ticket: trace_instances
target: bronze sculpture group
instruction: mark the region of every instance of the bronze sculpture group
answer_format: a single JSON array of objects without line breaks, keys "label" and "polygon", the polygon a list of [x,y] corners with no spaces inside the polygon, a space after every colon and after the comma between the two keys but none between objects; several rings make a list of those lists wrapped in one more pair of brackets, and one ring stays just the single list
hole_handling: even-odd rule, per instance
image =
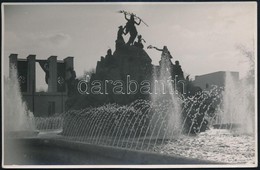
[{"label": "bronze sculpture group", "polygon": [[[138,47],[143,48],[142,40],[144,43],[145,41],[140,34],[139,36],[136,27],[136,25],[140,25],[142,21],[146,26],[148,26],[143,20],[135,15],[135,14],[124,11],[119,11],[119,13],[123,13],[125,18],[127,22],[125,26],[119,26],[119,29],[117,35],[117,41],[123,43],[125,43],[123,36],[124,35],[130,34],[129,40],[128,40],[126,44],[129,45],[134,45]],[[135,40],[137,36],[138,34],[138,41],[136,42],[133,41]],[[130,18],[126,17],[129,16],[130,16]],[[137,19],[138,21],[138,22],[136,21]]]},{"label": "bronze sculpture group", "polygon": [[[146,43],[146,42],[142,37],[142,35],[139,35],[138,34],[137,30],[135,25],[140,25],[142,21],[146,26],[148,26],[143,20],[135,15],[136,14],[130,13],[122,10],[118,12],[121,13],[123,13],[125,18],[127,22],[125,26],[119,26],[119,29],[117,35],[117,41],[125,44],[125,42],[123,36],[124,35],[130,34],[130,36],[128,42],[127,41],[126,45],[134,45],[138,47],[143,48],[144,47],[142,43],[142,42]],[[160,49],[156,47],[150,45],[146,48],[150,49],[154,48],[155,49],[162,52],[162,57],[168,59],[168,60],[172,59],[172,57],[166,45],[165,47],[164,45],[163,49]],[[138,35],[138,37],[138,39],[135,43],[134,41],[137,35]],[[130,18],[126,17],[130,14]],[[139,20],[138,22],[135,20]]]}]

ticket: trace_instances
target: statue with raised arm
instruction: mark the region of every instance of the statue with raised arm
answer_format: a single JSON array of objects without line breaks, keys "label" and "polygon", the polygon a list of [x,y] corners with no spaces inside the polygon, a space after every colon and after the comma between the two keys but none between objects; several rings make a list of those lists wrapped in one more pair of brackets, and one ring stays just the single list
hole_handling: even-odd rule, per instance
[{"label": "statue with raised arm", "polygon": [[127,21],[127,22],[124,28],[125,29],[125,33],[127,34],[130,33],[130,37],[127,43],[129,45],[133,44],[134,41],[137,35],[137,30],[135,26],[136,25],[140,25],[141,21],[141,19],[139,19],[139,22],[136,22],[135,19],[135,15],[133,14],[130,15],[130,19],[128,18],[127,17],[127,13],[124,13],[125,18]]},{"label": "statue with raised arm", "polygon": [[123,35],[127,35],[126,34],[124,31],[124,30],[123,26],[119,26],[118,29],[119,27],[117,34],[116,45],[116,49],[118,49],[124,45],[125,45],[125,41],[124,40]]},{"label": "statue with raised arm", "polygon": [[162,52],[161,56],[167,58],[171,59],[172,58],[173,58],[170,53],[167,47],[168,46],[163,46],[163,49],[160,49],[154,46],[150,45],[146,48],[150,49],[154,48],[155,49]]},{"label": "statue with raised arm", "polygon": [[150,45],[146,48],[150,49],[154,48],[155,49],[162,52],[161,56],[161,60],[159,62],[161,69],[166,70],[171,73],[171,71],[173,67],[173,63],[171,61],[172,56],[171,55],[166,45],[165,47],[164,45],[163,49],[160,49],[151,45]]},{"label": "statue with raised arm", "polygon": [[121,43],[125,44],[125,42],[123,36],[123,35],[127,35],[126,34],[124,31],[124,30],[123,26],[119,26],[118,28],[119,28],[117,35],[117,41]]}]

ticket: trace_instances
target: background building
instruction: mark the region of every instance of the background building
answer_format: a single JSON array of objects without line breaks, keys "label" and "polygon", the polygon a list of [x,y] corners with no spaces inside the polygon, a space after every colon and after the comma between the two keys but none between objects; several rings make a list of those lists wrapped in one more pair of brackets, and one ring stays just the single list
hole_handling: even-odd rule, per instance
[{"label": "background building", "polygon": [[[18,59],[18,54],[11,54],[9,57],[10,70],[14,66],[17,70],[17,75],[23,100],[27,103],[27,108],[36,116],[50,116],[56,113],[61,113],[65,111],[65,102],[68,96],[68,86],[67,86],[70,74],[72,74],[67,70],[73,70],[73,57],[68,57],[63,60],[57,60],[57,56],[52,56],[45,60],[36,60],[36,55],[30,55],[25,59]],[[35,65],[37,61],[44,71],[46,75],[45,76],[45,80],[48,85],[48,89],[47,92],[35,92],[36,86],[36,82]]]},{"label": "background building", "polygon": [[[194,85],[198,86],[203,90],[211,89],[212,85],[216,85],[220,87],[224,87],[225,83],[225,79],[227,71],[217,71],[219,72],[215,72],[207,74],[196,76],[195,75],[195,80],[193,81]],[[229,72],[233,78],[234,81],[239,81],[239,72]]]}]

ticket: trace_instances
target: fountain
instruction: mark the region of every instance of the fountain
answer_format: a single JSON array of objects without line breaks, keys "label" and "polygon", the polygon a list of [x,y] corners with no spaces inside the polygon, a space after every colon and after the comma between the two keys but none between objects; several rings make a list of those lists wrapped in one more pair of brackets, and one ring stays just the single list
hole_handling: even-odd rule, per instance
[{"label": "fountain", "polygon": [[13,65],[10,70],[10,74],[8,79],[5,76],[4,83],[4,131],[8,138],[9,134],[10,135],[14,137],[28,137],[37,135],[38,133],[35,128],[34,121],[34,117],[32,113],[28,110],[25,103],[23,102],[19,88],[19,83],[17,77],[17,72]]},{"label": "fountain", "polygon": [[[46,132],[46,137],[50,138],[50,132],[55,131],[62,132],[55,135],[66,141],[77,142],[81,142],[96,146],[96,145],[115,148],[121,148],[142,151],[157,152],[165,154],[175,155],[194,158],[207,159],[204,155],[206,151],[200,153],[195,150],[202,146],[207,148],[207,154],[212,150],[210,141],[218,141],[214,147],[220,148],[226,145],[236,151],[235,145],[242,147],[239,143],[233,144],[224,140],[231,141],[236,137],[238,141],[242,141],[251,143],[247,147],[251,149],[250,154],[254,153],[252,148],[254,140],[251,135],[253,133],[253,116],[254,110],[252,105],[250,105],[253,95],[253,86],[243,83],[239,84],[235,84],[231,76],[227,74],[225,88],[214,87],[209,91],[202,91],[192,96],[187,96],[174,93],[165,95],[160,93],[152,95],[151,101],[147,100],[139,99],[127,105],[111,104],[107,104],[97,107],[88,107],[84,109],[76,110],[70,110],[64,114],[51,117],[34,117],[27,109],[20,96],[18,81],[15,77],[16,75],[15,69],[11,69],[11,74],[9,79],[5,79],[5,112],[10,114],[5,114],[5,130],[6,134],[12,134],[12,137],[31,137],[39,133],[38,138],[42,138],[41,133]],[[233,125],[239,124],[239,130],[234,137],[234,128],[229,127],[230,133],[222,133],[219,131],[214,131],[213,127],[217,120],[221,126],[230,123]],[[162,69],[159,78],[166,82],[170,76],[170,70]],[[214,160],[220,153],[224,158],[226,150],[221,150],[216,154],[209,155],[210,160]],[[165,87],[166,91],[174,90],[174,87],[168,83]],[[233,155],[248,154],[241,151],[234,152]],[[186,150],[191,150],[197,154],[187,155]],[[229,161],[233,163],[236,158],[231,157]],[[10,105],[14,100],[17,107]],[[245,132],[251,136],[244,137],[243,134]],[[231,100],[236,97],[240,96],[239,100]],[[247,160],[241,157],[241,162]],[[218,160],[223,163],[226,160]],[[12,122],[19,119],[17,123]]]},{"label": "fountain", "polygon": [[[158,127],[157,132],[158,130],[158,135],[154,137],[164,139],[172,139],[173,135],[177,135],[182,132],[181,131],[181,123],[182,119],[181,110],[181,101],[179,97],[177,88],[175,85],[178,83],[170,81],[173,79],[172,74],[173,71],[172,64],[167,53],[168,52],[163,52],[161,57],[159,75],[154,74],[153,77],[154,81],[152,82],[156,82],[158,79],[162,84],[159,85],[160,88],[154,87],[156,92],[152,94],[151,98],[153,103],[157,103],[165,100],[169,102],[169,104],[165,105],[164,112],[160,111],[161,107],[159,111],[156,111],[160,113],[159,116],[163,116],[164,117],[161,123],[162,123],[164,127],[164,131],[168,131],[165,134],[160,132],[162,126]],[[152,122],[152,124],[157,124],[159,119],[155,117],[156,122]],[[156,72],[154,69],[154,73]],[[177,81],[177,79],[174,80]]]},{"label": "fountain", "polygon": [[[215,87],[207,91],[200,91],[193,95],[188,95],[179,91],[175,77],[173,77],[173,65],[167,52],[163,51],[161,58],[158,75],[157,69],[152,70],[153,66],[147,53],[142,49],[133,45],[121,44],[117,42],[114,54],[110,51],[105,58],[101,56],[101,61],[97,63],[97,67],[96,72],[92,78],[94,80],[99,78],[115,80],[122,80],[129,74],[133,75],[133,82],[145,79],[153,79],[155,83],[157,79],[165,83],[156,91],[155,84],[152,85],[156,92],[151,94],[149,99],[140,97],[139,94],[125,96],[115,95],[110,95],[104,96],[105,100],[98,100],[99,95],[96,100],[104,105],[93,107],[81,107],[80,109],[70,110],[60,115],[49,117],[34,117],[32,113],[27,109],[21,97],[16,71],[11,67],[10,78],[5,78],[4,111],[4,131],[7,136],[17,138],[32,137],[38,134],[37,138],[41,139],[43,131],[46,135],[45,138],[50,138],[50,132],[55,131],[55,136],[67,142],[76,143],[78,142],[94,146],[103,146],[108,148],[133,150],[155,152],[202,159],[207,159],[207,150],[214,153],[210,155],[213,161],[216,157],[226,157],[213,147],[224,148],[219,150],[224,153],[228,153],[235,149],[234,145],[240,144],[230,142],[235,137],[242,142],[250,142],[246,149],[251,149],[250,155],[253,151],[252,146],[255,139],[251,136],[254,132],[254,98],[254,87],[245,80],[238,84],[232,80],[232,76],[227,73],[225,88]],[[217,121],[220,126],[229,125],[227,133],[216,132],[213,128]],[[181,80],[187,83],[182,74]],[[113,101],[113,103],[105,103],[106,100]],[[225,148],[232,148],[233,149],[226,152]],[[233,155],[237,155],[243,152],[238,151]],[[216,145],[212,144],[211,141],[217,141]],[[234,136],[234,128],[238,133]],[[251,135],[245,137],[243,133]],[[79,96],[77,100],[83,100]],[[218,160],[223,163],[226,160]],[[225,144],[225,139],[229,142]],[[200,149],[204,152],[196,151]],[[236,160],[232,158],[231,162]]]},{"label": "fountain", "polygon": [[228,129],[233,129],[239,131],[239,133],[243,133],[254,134],[254,119],[255,121],[254,115],[255,111],[254,110],[254,85],[252,82],[248,81],[248,78],[243,79],[238,82],[235,81],[230,73],[227,73],[226,78],[226,83],[225,89],[223,93],[223,110],[220,114],[221,124],[229,125]]},{"label": "fountain", "polygon": [[[207,148],[211,146],[216,148],[227,147],[233,148],[229,151],[233,154],[229,161],[235,163],[242,162],[246,160],[251,161],[243,156],[253,153],[254,140],[253,133],[254,109],[252,104],[253,98],[253,86],[243,83],[235,84],[231,77],[227,72],[225,88],[216,86],[209,90],[205,91],[201,91],[192,96],[188,96],[180,93],[162,94],[162,90],[169,91],[174,90],[173,84],[165,83],[164,89],[159,89],[159,92],[151,96],[151,101],[139,99],[127,105],[107,104],[97,107],[89,107],[79,110],[70,110],[65,115],[62,135],[69,140],[82,142],[94,145],[101,145],[116,148],[123,148],[133,150],[156,152],[183,156],[189,157],[184,150],[195,150],[202,146],[206,147],[209,154],[213,148]],[[154,76],[154,79],[158,77],[165,82],[170,78],[170,73],[167,64],[162,62],[162,68],[159,75]],[[214,160],[220,153],[222,158],[226,158],[226,151],[221,149],[211,152],[217,152],[210,155],[210,160]],[[213,129],[217,122],[222,127],[227,124],[231,124],[225,132],[218,129]],[[206,150],[202,153],[194,154],[190,155],[195,158],[207,159]],[[235,144],[231,142],[235,136],[238,141],[250,142],[250,145],[243,146],[239,143]],[[245,153],[237,149],[236,145],[250,149],[250,153]],[[216,146],[212,146],[211,141],[217,141]],[[242,159],[236,159],[236,155],[241,155]],[[244,132],[248,132],[249,136],[244,136]],[[234,126],[239,124],[239,130]],[[186,146],[180,146],[184,142]],[[226,161],[221,158],[220,162]],[[236,128],[236,133],[233,132]],[[178,149],[173,148],[178,147]]]}]

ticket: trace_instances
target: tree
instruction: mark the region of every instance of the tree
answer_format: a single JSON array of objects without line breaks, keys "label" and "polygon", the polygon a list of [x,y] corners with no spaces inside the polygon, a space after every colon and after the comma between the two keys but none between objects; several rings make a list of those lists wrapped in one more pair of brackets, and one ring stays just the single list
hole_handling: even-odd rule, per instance
[{"label": "tree", "polygon": [[248,72],[247,75],[248,73],[247,77],[250,79],[254,79],[255,77],[255,61],[254,48],[252,49],[250,49],[244,45],[240,44],[235,47],[241,52],[241,54],[247,58],[249,63],[249,67],[250,67]]}]

